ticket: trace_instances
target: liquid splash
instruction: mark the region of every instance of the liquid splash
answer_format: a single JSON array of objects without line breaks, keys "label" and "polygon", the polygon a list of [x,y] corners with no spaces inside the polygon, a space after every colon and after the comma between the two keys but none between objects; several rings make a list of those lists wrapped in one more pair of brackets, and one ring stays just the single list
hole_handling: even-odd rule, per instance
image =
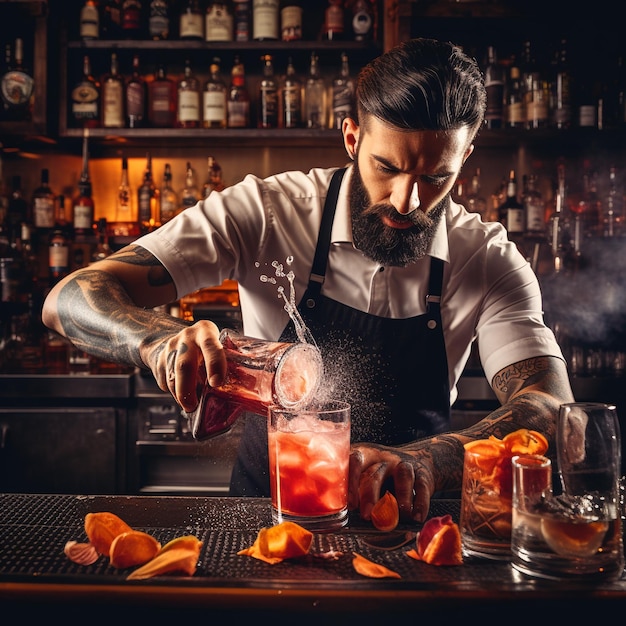
[{"label": "liquid splash", "polygon": [[[261,282],[277,285],[277,295],[284,301],[283,308],[288,314],[294,325],[297,337],[302,343],[308,343],[317,347],[317,344],[312,334],[306,325],[297,308],[295,288],[294,284],[295,276],[293,270],[285,271],[285,266],[291,266],[293,262],[293,256],[289,255],[285,260],[285,265],[276,260],[272,261],[271,265],[274,269],[274,276],[269,276],[263,273],[260,277]],[[278,278],[284,282],[285,278],[289,285],[289,292],[287,296],[285,287],[279,283]]]}]

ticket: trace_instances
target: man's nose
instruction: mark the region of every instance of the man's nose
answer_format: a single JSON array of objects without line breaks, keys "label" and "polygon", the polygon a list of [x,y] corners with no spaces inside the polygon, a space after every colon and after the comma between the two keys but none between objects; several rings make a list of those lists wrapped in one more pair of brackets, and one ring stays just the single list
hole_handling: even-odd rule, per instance
[{"label": "man's nose", "polygon": [[420,207],[420,201],[417,181],[412,183],[407,185],[399,185],[394,188],[390,200],[397,212],[403,215],[409,214]]}]

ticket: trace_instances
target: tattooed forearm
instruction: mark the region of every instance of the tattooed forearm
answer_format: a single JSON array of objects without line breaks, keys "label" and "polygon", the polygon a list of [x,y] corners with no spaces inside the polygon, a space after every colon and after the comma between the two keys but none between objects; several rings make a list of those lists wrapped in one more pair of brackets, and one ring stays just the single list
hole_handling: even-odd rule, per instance
[{"label": "tattooed forearm", "polygon": [[63,287],[58,297],[58,309],[64,332],[69,340],[80,349],[100,358],[143,368],[148,367],[141,357],[140,347],[157,345],[166,337],[179,330],[187,324],[181,320],[136,307],[119,283],[107,274],[99,271],[86,271],[81,273]]},{"label": "tattooed forearm", "polygon": [[139,246],[131,245],[121,250],[115,254],[115,261],[140,266],[149,267],[148,282],[150,286],[161,286],[169,284],[173,282],[170,274],[151,253]]}]

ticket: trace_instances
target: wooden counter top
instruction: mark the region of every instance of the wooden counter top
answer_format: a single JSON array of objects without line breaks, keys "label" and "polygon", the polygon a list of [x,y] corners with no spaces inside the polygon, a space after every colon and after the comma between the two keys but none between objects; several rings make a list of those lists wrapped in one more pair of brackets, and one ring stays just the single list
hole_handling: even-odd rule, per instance
[{"label": "wooden counter top", "polygon": [[[436,618],[437,624],[452,620],[468,620],[468,610],[508,625],[522,617],[532,622],[555,611],[578,622],[584,613],[626,608],[626,580],[588,584],[531,579],[514,571],[507,562],[468,559],[459,567],[437,567],[413,560],[405,554],[411,545],[392,551],[375,550],[362,542],[365,536],[377,533],[371,525],[351,516],[350,525],[339,533],[315,535],[310,556],[272,565],[236,553],[252,544],[260,528],[272,524],[268,499],[135,496],[81,496],[0,494],[0,607],[18,609],[21,617],[43,618],[53,613],[86,623],[113,623],[131,610],[142,616],[141,620],[171,618],[216,619],[265,618],[298,626],[308,621],[325,626],[355,618],[360,623],[379,624],[395,617]],[[84,516],[89,511],[113,511],[134,528],[148,532],[164,543],[182,534],[193,534],[204,542],[194,577],[171,575],[140,581],[125,581],[129,571],[113,569],[104,556],[91,566],[74,565],[62,552],[67,540],[85,541]],[[357,575],[350,562],[354,551],[401,574],[401,579],[372,579]],[[459,502],[455,500],[434,500],[430,515],[450,514],[458,521]],[[320,559],[314,555],[330,550],[340,551],[343,555],[334,560]]]}]

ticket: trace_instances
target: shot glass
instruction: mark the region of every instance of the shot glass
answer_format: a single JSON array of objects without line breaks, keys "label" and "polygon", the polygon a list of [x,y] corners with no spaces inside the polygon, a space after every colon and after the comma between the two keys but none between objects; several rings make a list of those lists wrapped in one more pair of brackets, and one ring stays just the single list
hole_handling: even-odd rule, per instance
[{"label": "shot glass", "polygon": [[496,456],[484,454],[478,451],[465,450],[462,485],[460,521],[459,525],[463,551],[465,555],[498,560],[509,560],[511,555],[510,548],[511,535],[512,497],[511,455]]},{"label": "shot glass", "polygon": [[286,521],[292,521],[314,532],[330,532],[345,526],[348,521],[347,499],[348,495],[348,476],[350,449],[350,405],[346,402],[331,400],[320,405],[294,410],[275,405],[268,409],[268,436],[272,518],[274,525]]}]

